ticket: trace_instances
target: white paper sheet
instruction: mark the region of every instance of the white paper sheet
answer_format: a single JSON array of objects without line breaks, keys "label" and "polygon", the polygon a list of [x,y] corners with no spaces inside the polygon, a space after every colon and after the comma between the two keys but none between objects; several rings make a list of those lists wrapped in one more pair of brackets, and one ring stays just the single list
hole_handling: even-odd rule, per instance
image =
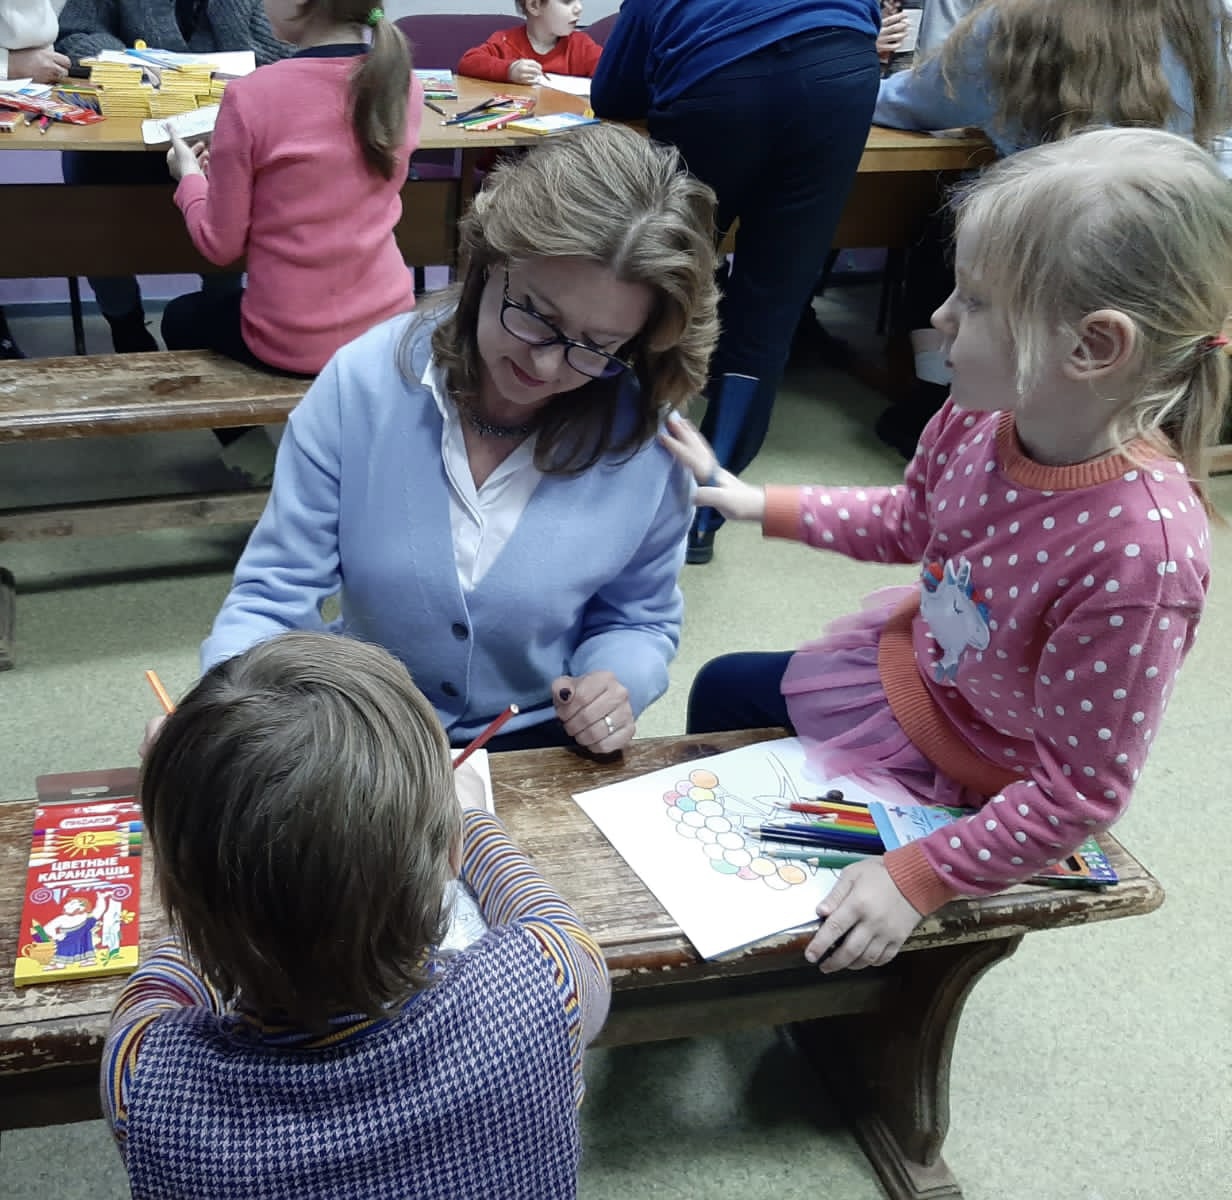
[{"label": "white paper sheet", "polygon": [[825,780],[806,761],[799,738],[763,742],[575,795],[576,801],[670,914],[703,958],[711,958],[780,932],[816,922],[816,906],[833,885],[838,873],[802,862],[774,860],[758,855],[757,838],[744,835],[742,821],[756,822],[775,813],[774,805],[840,787],[846,796],[863,802],[877,797],[851,779]]},{"label": "white paper sheet", "polygon": [[[445,903],[452,908],[451,922],[445,938],[438,947],[438,953],[444,956],[455,954],[477,941],[489,930],[473,894],[459,881],[454,881],[448,886]],[[494,799],[487,750],[479,749],[468,758],[467,765],[474,767],[484,784],[484,808],[490,813],[494,813]],[[455,750],[452,755],[456,757],[463,751]]]},{"label": "white paper sheet", "polygon": [[142,130],[143,142],[147,145],[156,145],[170,143],[169,130],[186,140],[212,133],[219,110],[219,105],[208,105],[198,109],[168,117],[146,119],[142,121]]},{"label": "white paper sheet", "polygon": [[550,73],[545,73],[545,86],[574,95],[585,97],[589,97],[591,89],[592,80],[588,77],[581,77]]},{"label": "white paper sheet", "polygon": [[[255,54],[252,50],[230,51],[221,51],[210,53],[183,53],[151,49],[147,52],[177,64],[190,65],[201,63],[211,64],[216,72],[234,76],[247,75],[256,69]],[[103,50],[91,57],[104,62],[119,62],[131,65],[154,65],[124,50]]]}]

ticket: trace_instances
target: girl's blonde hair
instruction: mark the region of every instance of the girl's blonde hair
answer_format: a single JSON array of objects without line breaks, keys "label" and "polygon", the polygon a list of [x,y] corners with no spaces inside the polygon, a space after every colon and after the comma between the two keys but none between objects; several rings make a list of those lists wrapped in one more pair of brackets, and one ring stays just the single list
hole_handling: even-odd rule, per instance
[{"label": "girl's blonde hair", "polygon": [[993,23],[982,57],[987,83],[997,103],[996,129],[1020,129],[1033,142],[1059,139],[1097,123],[1164,128],[1178,115],[1160,62],[1167,46],[1190,78],[1193,100],[1193,138],[1205,147],[1229,125],[1226,83],[1220,65],[1226,62],[1229,26],[1221,0],[1001,0],[982,0],[953,30],[940,50],[943,74],[952,93],[973,33]]},{"label": "girl's blonde hair", "polygon": [[444,936],[448,919],[445,896],[462,830],[448,744],[437,715],[399,662],[380,648],[337,635],[296,632],[274,638],[212,668],[166,720],[142,767],[141,799],[164,907],[189,956],[223,995],[266,1018],[321,1031],[335,1014],[360,1012],[379,1017],[432,981],[426,957]]},{"label": "girl's blonde hair", "polygon": [[407,165],[402,156],[406,137],[407,113],[411,74],[411,57],[405,38],[395,24],[384,16],[377,0],[308,0],[314,9],[335,23],[367,26],[372,32],[369,52],[359,60],[350,78],[350,105],[352,125],[365,161],[385,179],[392,180],[399,171],[406,172]]},{"label": "girl's blonde hair", "polygon": [[1232,370],[1221,339],[1232,308],[1232,185],[1221,176],[1211,155],[1183,137],[1159,130],[1099,129],[1017,153],[994,166],[956,199],[958,229],[970,229],[975,251],[971,268],[982,289],[1005,309],[1015,345],[1019,391],[1026,391],[1042,370],[1046,339],[1056,332],[1076,337],[1083,318],[1100,309],[1120,310],[1135,327],[1136,393],[1127,399],[1115,432],[1123,447],[1141,437],[1182,461],[1207,507],[1201,449],[1216,440],[1226,411]]},{"label": "girl's blonde hair", "polygon": [[[480,302],[489,273],[507,263],[541,258],[576,257],[603,265],[622,281],[647,285],[655,295],[651,313],[642,331],[620,352],[632,362],[637,386],[637,416],[631,427],[616,420],[625,377],[594,380],[549,402],[539,418],[535,465],[547,473],[578,473],[608,454],[629,455],[652,439],[663,417],[701,393],[718,331],[714,224],[716,200],[710,188],[686,173],[676,149],[656,144],[625,127],[603,123],[537,146],[519,158],[499,163],[460,224],[460,259],[465,264],[463,281],[436,301],[436,306],[456,305],[433,332],[432,347],[456,403],[467,406],[478,398],[481,368],[476,335]],[[403,372],[409,377],[404,351]]]}]

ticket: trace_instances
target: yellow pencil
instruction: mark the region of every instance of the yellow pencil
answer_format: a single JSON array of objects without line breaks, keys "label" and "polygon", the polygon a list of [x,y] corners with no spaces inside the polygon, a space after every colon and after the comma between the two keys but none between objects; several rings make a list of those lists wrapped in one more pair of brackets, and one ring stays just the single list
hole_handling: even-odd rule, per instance
[{"label": "yellow pencil", "polygon": [[175,706],[155,670],[145,670],[145,676],[151,688],[154,692],[166,714],[170,716],[175,710]]}]

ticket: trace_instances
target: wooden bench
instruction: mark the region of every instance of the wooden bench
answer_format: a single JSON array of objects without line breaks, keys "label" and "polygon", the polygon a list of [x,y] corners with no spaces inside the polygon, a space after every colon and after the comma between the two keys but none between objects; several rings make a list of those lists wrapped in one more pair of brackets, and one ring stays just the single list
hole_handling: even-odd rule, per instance
[{"label": "wooden bench", "polygon": [[[965,1000],[985,970],[1012,954],[1025,934],[1148,913],[1163,903],[1163,889],[1151,875],[1108,834],[1099,838],[1121,882],[1098,892],[1023,886],[997,896],[952,902],[922,922],[895,960],[883,968],[821,976],[801,956],[812,930],[785,933],[717,961],[702,961],[662,907],[570,797],[574,793],[782,734],[781,729],[635,741],[618,762],[600,763],[563,749],[497,754],[490,759],[496,810],[514,837],[578,912],[600,943],[613,977],[613,1010],[597,1044],[615,1046],[764,1026],[790,1025],[794,1039],[824,1075],[892,1200],[958,1200],[962,1193],[940,1154],[948,1127],[951,1054]],[[0,979],[0,1129],[94,1118],[99,1115],[97,1082],[106,1018],[123,982],[117,979],[50,984],[15,990],[11,985],[34,802],[0,805],[0,964],[7,975]],[[165,931],[148,869],[143,877],[142,944],[147,952]],[[1003,1145],[1003,1153],[1032,1154],[1029,1131]],[[1037,999],[1050,1004],[1047,985]]]},{"label": "wooden bench", "polygon": [[[0,362],[0,443],[257,425],[284,420],[308,387],[308,380],[264,372],[206,350],[125,355],[75,356]],[[248,488],[213,493],[146,497],[131,500],[0,508],[0,543],[254,521],[263,508],[268,490]],[[0,670],[13,666],[14,581],[10,573],[0,568]]]}]

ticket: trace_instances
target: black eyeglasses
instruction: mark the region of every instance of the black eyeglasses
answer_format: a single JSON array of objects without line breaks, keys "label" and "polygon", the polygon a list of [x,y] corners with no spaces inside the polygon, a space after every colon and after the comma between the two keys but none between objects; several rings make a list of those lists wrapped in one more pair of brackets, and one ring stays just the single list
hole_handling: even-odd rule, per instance
[{"label": "black eyeglasses", "polygon": [[504,329],[514,337],[526,344],[538,347],[563,345],[565,362],[576,372],[592,378],[611,378],[633,367],[632,362],[585,343],[569,338],[555,325],[532,308],[511,298],[509,291],[509,273],[506,265],[503,297],[500,312],[500,321]]}]

